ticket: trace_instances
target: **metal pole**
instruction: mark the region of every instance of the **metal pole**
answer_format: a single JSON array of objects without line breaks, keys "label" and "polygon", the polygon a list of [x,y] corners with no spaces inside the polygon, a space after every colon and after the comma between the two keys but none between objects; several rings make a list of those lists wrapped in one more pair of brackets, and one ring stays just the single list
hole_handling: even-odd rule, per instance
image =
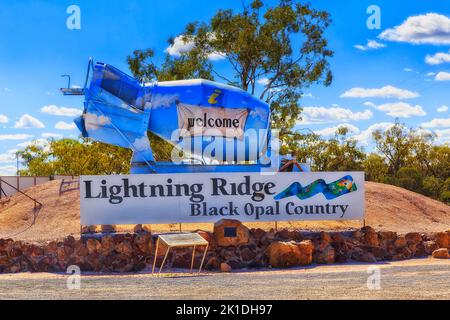
[{"label": "metal pole", "polygon": [[0,176],[0,200],[2,197],[2,193],[6,199],[8,196],[4,190],[2,186],[2,179]]},{"label": "metal pole", "polygon": [[19,171],[19,162],[18,157],[19,153],[17,151],[16,153],[16,178],[17,190],[20,190]]},{"label": "metal pole", "polygon": [[205,259],[206,255],[209,245],[209,243],[207,243],[206,246],[204,254],[200,265],[198,273],[200,273]]},{"label": "metal pole", "polygon": [[158,274],[160,274],[162,270],[167,257],[170,249],[170,246],[168,246],[168,247],[163,260],[160,268],[158,272]]},{"label": "metal pole", "polygon": [[156,263],[156,260],[158,251],[159,243],[159,238],[158,236],[156,244],[155,253],[153,265],[152,270],[152,275],[154,272],[155,267]]},{"label": "metal pole", "polygon": [[193,250],[191,262],[191,268],[190,273],[194,272],[193,271],[193,267],[194,263],[195,251],[196,247],[194,244],[193,249]]},{"label": "metal pole", "polygon": [[23,192],[22,191],[11,184],[3,180],[4,183],[10,187],[14,189],[18,192],[25,196],[31,200],[35,202],[35,206],[36,208],[36,204],[40,204],[38,205],[42,207],[43,205],[42,203],[31,197],[25,193]]},{"label": "metal pole", "polygon": [[17,172],[16,170],[16,175],[19,176],[19,159],[18,161],[19,157],[19,152],[16,152],[16,166]]}]

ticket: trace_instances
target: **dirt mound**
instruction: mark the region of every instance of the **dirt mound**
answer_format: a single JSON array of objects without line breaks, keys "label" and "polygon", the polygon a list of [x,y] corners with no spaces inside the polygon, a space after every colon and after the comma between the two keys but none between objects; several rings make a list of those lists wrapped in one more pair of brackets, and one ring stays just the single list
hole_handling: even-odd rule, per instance
[{"label": "dirt mound", "polygon": [[79,212],[79,190],[67,191],[60,196],[59,192],[61,180],[55,180],[25,189],[25,193],[41,202],[43,204],[42,208],[34,210],[34,205],[33,201],[20,194],[15,194],[6,202],[0,206],[0,238],[4,238],[8,237],[16,239],[21,239],[31,241],[40,241],[61,238],[68,235],[80,235]]},{"label": "dirt mound", "polygon": [[[60,196],[59,192],[61,180],[56,180],[29,188],[25,192],[43,203],[43,207],[37,210],[33,210],[33,202],[22,195],[18,194],[11,197],[9,201],[0,204],[0,238],[10,237],[23,240],[41,242],[41,241],[58,239],[68,235],[80,236],[79,215],[79,190],[66,191]],[[380,230],[389,230],[404,233],[412,231],[424,232],[443,231],[450,228],[450,206],[416,193],[397,187],[380,183],[366,182],[366,224]],[[278,228],[290,228],[314,230],[338,230],[362,227],[362,222],[356,221],[313,221],[311,222],[278,222]],[[197,229],[212,230],[212,224],[182,224],[182,230],[193,230]],[[155,225],[152,230],[157,231],[178,230],[180,225]],[[266,229],[274,228],[275,223],[248,223],[248,227],[258,227]],[[122,226],[119,230],[130,230],[130,226]]]}]

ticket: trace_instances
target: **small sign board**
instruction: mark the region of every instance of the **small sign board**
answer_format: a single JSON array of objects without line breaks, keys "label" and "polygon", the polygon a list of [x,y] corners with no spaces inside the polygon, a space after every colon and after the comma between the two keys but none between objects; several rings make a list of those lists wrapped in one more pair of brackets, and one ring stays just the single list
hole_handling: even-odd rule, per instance
[{"label": "small sign board", "polygon": [[206,247],[204,251],[200,266],[198,272],[200,273],[205,259],[209,244],[210,243],[197,233],[179,233],[175,234],[162,234],[158,235],[155,252],[153,265],[152,270],[153,275],[156,266],[156,262],[158,255],[159,242],[164,243],[167,247],[163,260],[159,269],[158,273],[161,273],[169,252],[171,248],[189,247],[192,246],[193,248],[191,264],[191,274],[193,269],[194,263],[195,253],[196,247],[200,246],[204,246]]},{"label": "small sign board", "polygon": [[165,243],[167,246],[172,247],[178,247],[195,246],[208,245],[208,242],[201,236],[197,233],[183,233],[181,234],[163,234],[159,235],[159,240]]},{"label": "small sign board", "polygon": [[237,236],[237,228],[235,227],[225,227],[223,231],[224,231],[224,237],[231,237],[233,238]]}]

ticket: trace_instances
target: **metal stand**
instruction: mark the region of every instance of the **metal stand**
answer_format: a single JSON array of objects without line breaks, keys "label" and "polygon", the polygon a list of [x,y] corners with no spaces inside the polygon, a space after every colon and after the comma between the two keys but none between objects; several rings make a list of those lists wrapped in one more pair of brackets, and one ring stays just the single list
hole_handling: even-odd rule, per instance
[{"label": "metal stand", "polygon": [[168,254],[171,248],[182,247],[186,247],[193,246],[193,250],[192,254],[191,263],[190,273],[193,273],[194,262],[195,256],[195,251],[197,246],[206,246],[201,262],[198,272],[198,274],[200,273],[204,262],[209,245],[209,243],[197,233],[192,233],[188,234],[173,234],[159,235],[157,239],[154,258],[152,269],[152,275],[154,274],[160,241],[162,241],[167,247],[163,260],[157,274],[160,274],[162,270],[167,259]]}]

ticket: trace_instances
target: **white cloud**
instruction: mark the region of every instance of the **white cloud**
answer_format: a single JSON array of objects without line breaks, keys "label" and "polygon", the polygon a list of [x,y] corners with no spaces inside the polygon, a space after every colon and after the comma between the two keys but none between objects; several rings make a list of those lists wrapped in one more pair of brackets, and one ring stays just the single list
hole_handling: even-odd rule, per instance
[{"label": "white cloud", "polygon": [[6,165],[8,166],[0,166],[0,176],[7,176],[16,175],[17,171],[16,166],[10,165]]},{"label": "white cloud", "polygon": [[352,134],[356,134],[360,132],[359,128],[351,124],[342,124],[340,125],[326,128],[318,130],[314,130],[314,134],[315,133],[321,136],[333,136],[339,128],[344,127],[345,127],[348,129],[348,133]]},{"label": "white cloud", "polygon": [[212,61],[216,61],[220,60],[225,59],[226,55],[222,53],[217,52],[213,52],[208,55],[208,59]]},{"label": "white cloud", "polygon": [[47,148],[49,147],[49,143],[48,140],[40,138],[32,140],[28,141],[27,141],[17,144],[17,146],[21,148],[25,148],[31,145],[37,146],[43,148]]},{"label": "white cloud", "polygon": [[364,106],[369,107],[376,107],[376,106],[373,102],[367,101],[363,103]]},{"label": "white cloud", "polygon": [[267,78],[261,78],[257,80],[257,83],[263,86],[265,86],[269,83],[269,79]]},{"label": "white cloud", "polygon": [[435,75],[437,73],[433,72],[429,72],[425,75],[428,77],[431,77]]},{"label": "white cloud", "polygon": [[363,51],[370,50],[375,50],[377,49],[386,47],[386,45],[378,42],[374,40],[367,40],[367,44],[365,45],[359,45],[361,44],[354,45],[355,48]]},{"label": "white cloud", "polygon": [[0,123],[8,123],[9,121],[8,117],[4,115],[0,114]]},{"label": "white cloud", "polygon": [[437,138],[437,142],[440,143],[449,143],[450,141],[450,128],[446,129],[444,129],[436,130],[432,131],[436,134]]},{"label": "white cloud", "polygon": [[450,127],[450,118],[435,118],[428,122],[425,122],[421,124],[421,127],[426,128],[446,127]]},{"label": "white cloud", "polygon": [[68,123],[63,121],[59,121],[54,125],[55,129],[64,130],[71,130],[76,129],[76,127],[75,123]]},{"label": "white cloud", "polygon": [[355,138],[360,144],[364,145],[368,145],[371,140],[372,140],[372,133],[378,130],[384,131],[390,128],[394,125],[394,123],[386,122],[382,122],[380,123],[376,123],[370,126],[359,134],[354,136],[353,138]]},{"label": "white cloud", "polygon": [[435,77],[435,80],[438,81],[450,81],[450,73],[446,72],[438,72]]},{"label": "white cloud", "polygon": [[40,135],[44,138],[49,138],[60,139],[64,136],[62,134],[54,133],[42,133],[42,135]]},{"label": "white cloud", "polygon": [[166,108],[171,106],[175,101],[179,99],[179,95],[177,94],[154,94],[156,95],[152,96],[151,101],[150,103],[146,103],[146,108],[150,106],[151,108],[156,109],[161,107]]},{"label": "white cloud", "polygon": [[438,113],[439,112],[441,113],[444,112],[445,112],[449,110],[448,106],[444,105],[441,106],[436,109]]},{"label": "white cloud", "polygon": [[32,135],[26,134],[0,134],[0,141],[3,140],[23,140],[28,139],[32,137]]},{"label": "white cloud", "polygon": [[371,118],[373,114],[370,110],[366,110],[362,112],[354,112],[349,109],[338,107],[324,108],[326,107],[304,107],[302,114],[303,119],[296,124],[300,125],[304,124],[321,123],[325,123],[344,122],[353,121],[366,120]]},{"label": "white cloud", "polygon": [[0,154],[0,163],[8,163],[15,162],[16,158],[16,152],[19,150],[17,149],[11,149],[4,152],[6,153]]},{"label": "white cloud", "polygon": [[191,41],[184,41],[182,35],[178,36],[173,39],[173,44],[172,44],[164,50],[170,55],[173,56],[179,56],[183,53],[188,52],[193,49],[194,45],[195,44]]},{"label": "white cloud", "polygon": [[35,118],[28,114],[25,114],[15,123],[14,128],[26,129],[29,128],[45,128],[45,125],[39,120]]},{"label": "white cloud", "polygon": [[138,151],[142,151],[151,149],[150,148],[150,144],[148,138],[145,136],[144,136],[140,138],[136,138],[134,142],[133,143],[133,147]]},{"label": "white cloud", "polygon": [[7,153],[0,154],[0,163],[6,163],[13,162],[15,159],[15,154],[11,152],[7,152]]},{"label": "white cloud", "polygon": [[250,111],[249,115],[254,118],[256,118],[258,117],[263,120],[267,119],[268,115],[268,110],[264,108],[259,107],[255,107],[255,109],[251,111]]},{"label": "white cloud", "polygon": [[425,60],[425,61],[427,64],[436,65],[448,62],[450,62],[450,50],[449,53],[440,52],[436,53],[433,55],[426,55]]},{"label": "white cloud", "polygon": [[[102,126],[103,126],[107,125],[111,123],[111,119],[108,117],[103,115],[99,115],[91,113],[87,113],[84,115],[86,131],[87,130],[95,130]],[[73,125],[73,129],[77,128],[76,127],[74,123]]]},{"label": "white cloud", "polygon": [[388,103],[376,106],[377,109],[384,112],[388,115],[394,117],[408,118],[412,116],[423,116],[427,114],[419,104],[414,106],[404,102],[397,102],[395,103]]},{"label": "white cloud", "polygon": [[411,72],[414,70],[410,68],[404,68],[403,71],[407,72]]},{"label": "white cloud", "polygon": [[55,105],[47,105],[43,107],[42,107],[40,111],[47,114],[58,116],[76,117],[82,114],[82,110],[74,108],[63,107],[59,107]]},{"label": "white cloud", "polygon": [[387,46],[386,45],[378,42],[374,40],[368,40],[367,45],[368,48],[373,49],[383,48]]},{"label": "white cloud", "polygon": [[[192,41],[184,41],[183,39],[183,35],[182,35],[175,37],[173,40],[173,44],[172,44],[165,49],[165,52],[172,56],[178,57],[183,53],[184,53],[188,52],[192,50],[194,46],[194,42]],[[224,59],[225,57],[226,56],[222,53],[218,52],[214,52],[210,54],[209,53],[208,59],[215,61]]]},{"label": "white cloud", "polygon": [[372,97],[379,98],[389,98],[408,99],[415,98],[419,96],[418,92],[414,92],[404,89],[397,88],[393,86],[388,85],[380,88],[365,88],[355,87],[350,89],[343,93],[340,97],[359,98],[368,98]]},{"label": "white cloud", "polygon": [[385,30],[378,37],[384,40],[399,42],[405,42],[415,44],[432,44],[436,45],[445,44],[450,44],[450,19],[446,16],[434,13],[426,13],[428,14],[408,17],[402,24]]}]

